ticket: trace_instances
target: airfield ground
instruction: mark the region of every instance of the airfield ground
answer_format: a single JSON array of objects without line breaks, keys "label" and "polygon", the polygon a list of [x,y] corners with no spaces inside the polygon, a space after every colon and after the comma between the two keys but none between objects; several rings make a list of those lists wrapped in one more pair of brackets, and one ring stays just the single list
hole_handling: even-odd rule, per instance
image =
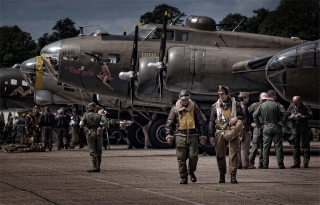
[{"label": "airfield ground", "polygon": [[284,161],[287,169],[278,169],[273,147],[271,152],[269,169],[238,170],[237,177],[239,184],[231,184],[229,175],[226,175],[226,184],[218,184],[219,175],[215,156],[205,156],[199,155],[198,168],[196,174],[198,181],[193,184],[189,179],[189,184],[180,186],[175,150],[138,149],[128,150],[125,145],[113,145],[110,150],[103,150],[103,159],[100,173],[87,173],[86,170],[90,168],[91,162],[87,147],[83,149],[65,150],[57,151],[55,147],[52,152],[12,153],[6,153],[3,148],[0,152],[0,204],[37,204],[41,205],[50,204],[156,204],[320,204],[320,141],[313,140],[311,144],[312,153],[309,168],[292,169],[289,167],[293,164],[291,148],[288,143],[284,142],[285,157]]}]

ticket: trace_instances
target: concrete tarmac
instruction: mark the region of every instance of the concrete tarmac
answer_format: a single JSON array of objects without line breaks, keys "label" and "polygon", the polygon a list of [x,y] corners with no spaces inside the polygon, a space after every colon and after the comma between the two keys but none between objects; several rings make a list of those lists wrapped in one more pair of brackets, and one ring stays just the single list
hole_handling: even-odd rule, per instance
[{"label": "concrete tarmac", "polygon": [[278,169],[275,153],[271,152],[269,169],[238,170],[237,177],[239,184],[230,184],[230,175],[226,174],[226,184],[218,184],[219,174],[215,156],[205,156],[199,155],[198,168],[196,174],[198,181],[194,183],[189,179],[188,185],[180,185],[175,149],[166,150],[146,149],[139,149],[128,150],[125,145],[111,145],[111,150],[103,150],[101,173],[89,173],[85,171],[91,168],[91,160],[87,147],[83,149],[65,150],[58,151],[55,146],[53,151],[22,153],[6,153],[3,148],[0,152],[0,187],[0,204],[33,204],[37,205],[68,204],[182,204],[320,204],[320,158],[319,153],[320,141],[311,141],[312,154],[308,169],[303,168],[293,169],[289,168],[293,164],[291,148],[285,141],[285,155],[284,162],[287,169]]}]

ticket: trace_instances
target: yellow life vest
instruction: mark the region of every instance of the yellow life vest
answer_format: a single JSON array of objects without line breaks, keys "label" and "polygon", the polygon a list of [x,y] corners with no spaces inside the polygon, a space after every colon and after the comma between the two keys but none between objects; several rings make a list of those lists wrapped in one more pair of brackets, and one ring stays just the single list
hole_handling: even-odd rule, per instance
[{"label": "yellow life vest", "polygon": [[[229,119],[231,118],[232,111],[232,107],[227,108],[226,110],[222,109],[221,110],[221,114]],[[217,124],[216,125],[216,126],[221,127],[223,125],[223,121],[221,120],[219,120]],[[218,102],[217,105],[218,107]],[[217,106],[216,108],[218,108]]]},{"label": "yellow life vest", "polygon": [[193,105],[190,111],[184,111],[178,112],[179,125],[179,130],[184,130],[195,129],[194,111],[194,105]]}]

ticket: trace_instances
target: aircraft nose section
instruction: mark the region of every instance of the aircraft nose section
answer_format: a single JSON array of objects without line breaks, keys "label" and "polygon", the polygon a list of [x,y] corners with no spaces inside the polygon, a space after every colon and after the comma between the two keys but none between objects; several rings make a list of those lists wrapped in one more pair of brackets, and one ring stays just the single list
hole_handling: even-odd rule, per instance
[{"label": "aircraft nose section", "polygon": [[20,70],[25,80],[26,80],[30,87],[32,87],[34,86],[34,82],[36,73],[36,58],[34,57],[23,62],[20,66]]},{"label": "aircraft nose section", "polygon": [[40,53],[42,59],[47,69],[52,73],[55,78],[57,78],[58,74],[59,66],[59,61],[61,46],[61,40],[52,43],[48,45],[43,48],[42,49]]}]

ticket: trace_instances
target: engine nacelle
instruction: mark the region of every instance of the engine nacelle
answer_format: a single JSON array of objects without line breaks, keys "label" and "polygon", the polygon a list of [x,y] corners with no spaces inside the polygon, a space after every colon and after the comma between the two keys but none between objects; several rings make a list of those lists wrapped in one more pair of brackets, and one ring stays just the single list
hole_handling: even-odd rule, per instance
[{"label": "engine nacelle", "polygon": [[156,85],[157,69],[159,63],[159,57],[144,57],[139,59],[139,73],[137,85],[137,89],[136,96],[140,99],[145,101],[164,102],[172,103],[172,102],[177,99],[173,99],[172,92],[169,91],[165,89],[163,91],[163,97],[164,98],[160,99],[158,85]]},{"label": "engine nacelle", "polygon": [[36,104],[41,105],[45,105],[54,103],[57,104],[73,104],[73,102],[69,100],[55,94],[47,90],[36,90],[34,93],[34,100]]}]

